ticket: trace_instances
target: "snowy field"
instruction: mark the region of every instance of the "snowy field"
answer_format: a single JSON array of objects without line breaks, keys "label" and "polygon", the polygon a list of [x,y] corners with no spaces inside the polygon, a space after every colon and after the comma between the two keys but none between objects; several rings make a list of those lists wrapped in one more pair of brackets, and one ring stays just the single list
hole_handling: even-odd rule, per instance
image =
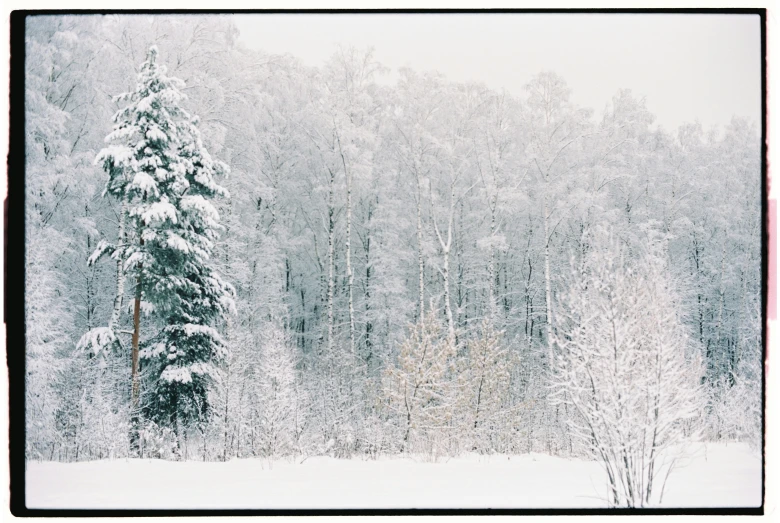
[{"label": "snowy field", "polygon": [[[30,462],[27,469],[27,508],[144,508],[148,509],[379,508],[591,508],[606,506],[606,478],[598,463],[530,454],[510,457],[473,455],[437,462],[391,457],[370,461],[312,457],[302,463],[256,459],[234,460],[226,463],[176,462],[153,460],[124,460],[74,463]],[[711,444],[697,448],[694,456],[674,471],[669,479],[663,501],[664,507],[752,507],[761,505],[761,456],[742,444]]]}]

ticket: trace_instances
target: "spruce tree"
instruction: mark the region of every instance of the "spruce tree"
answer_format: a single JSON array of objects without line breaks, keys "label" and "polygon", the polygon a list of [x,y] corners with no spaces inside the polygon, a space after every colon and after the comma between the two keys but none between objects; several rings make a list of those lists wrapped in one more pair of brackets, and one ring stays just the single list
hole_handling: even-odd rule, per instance
[{"label": "spruce tree", "polygon": [[[166,68],[157,63],[158,48],[152,46],[141,68],[135,89],[116,98],[129,103],[114,116],[115,127],[106,139],[111,145],[100,152],[96,160],[109,174],[106,192],[120,201],[127,214],[127,242],[113,246],[101,245],[101,252],[112,252],[112,257],[124,260],[124,269],[135,281],[134,324],[132,343],[132,389],[131,400],[134,419],[131,440],[136,442],[140,412],[159,424],[172,427],[179,435],[182,425],[194,419],[203,420],[209,413],[207,393],[215,361],[227,355],[225,344],[214,326],[234,308],[232,287],[221,279],[208,262],[221,228],[217,211],[209,200],[217,196],[230,196],[214,181],[215,176],[229,172],[227,166],[212,159],[203,144],[197,127],[198,121],[180,106],[185,99],[182,80],[166,76]],[[149,362],[154,390],[148,403],[140,406],[139,357]],[[155,316],[164,327],[141,344],[141,310]]]}]

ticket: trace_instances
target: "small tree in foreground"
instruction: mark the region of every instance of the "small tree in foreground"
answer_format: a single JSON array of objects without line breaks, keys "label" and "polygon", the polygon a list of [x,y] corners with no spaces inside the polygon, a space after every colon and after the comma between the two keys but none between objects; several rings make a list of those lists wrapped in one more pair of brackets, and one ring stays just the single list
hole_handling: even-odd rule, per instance
[{"label": "small tree in foreground", "polygon": [[555,340],[559,348],[558,363],[553,381],[555,400],[567,403],[575,409],[568,421],[574,437],[578,437],[592,455],[603,463],[608,477],[611,502],[617,506],[644,507],[661,501],[665,479],[683,452],[685,440],[690,438],[690,421],[699,413],[701,364],[700,356],[686,333],[679,311],[679,301],[668,275],[663,256],[658,252],[647,253],[637,261],[632,261],[613,239],[595,246],[564,297],[560,308],[561,330]]},{"label": "small tree in foreground", "polygon": [[418,449],[423,445],[423,450],[431,450],[434,454],[446,429],[451,425],[455,398],[455,383],[453,376],[456,352],[450,337],[442,335],[442,330],[436,319],[436,312],[432,310],[412,327],[410,333],[401,346],[397,365],[388,367],[385,372],[383,383],[384,393],[390,408],[400,417],[403,437],[402,448],[405,452]]},{"label": "small tree in foreground", "polygon": [[499,439],[510,432],[516,411],[509,406],[511,379],[510,373],[512,366],[519,365],[519,357],[506,347],[501,331],[497,331],[489,319],[484,319],[481,325],[478,335],[468,341],[466,355],[459,360],[458,383],[459,401],[457,407],[461,419],[463,434],[468,444],[468,449],[483,452],[499,450]]}]

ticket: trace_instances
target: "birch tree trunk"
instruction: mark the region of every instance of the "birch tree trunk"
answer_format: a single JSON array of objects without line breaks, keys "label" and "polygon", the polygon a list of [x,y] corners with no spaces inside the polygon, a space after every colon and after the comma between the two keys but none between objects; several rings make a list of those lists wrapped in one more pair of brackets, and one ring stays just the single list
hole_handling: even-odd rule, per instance
[{"label": "birch tree trunk", "polygon": [[[719,275],[718,302],[718,316],[716,330],[715,352],[722,357],[720,357],[722,364],[723,357],[720,345],[722,334],[723,316],[725,296],[724,284],[723,283],[726,248],[726,244],[725,235],[722,244],[721,257]],[[722,369],[718,368],[718,372],[722,372]]]},{"label": "birch tree trunk", "polygon": [[365,285],[364,289],[365,311],[365,342],[366,354],[365,361],[368,366],[373,355],[372,340],[373,324],[371,318],[371,259],[370,255],[372,226],[371,224],[372,214],[371,202],[369,202],[368,209],[366,238],[364,243],[365,257]]},{"label": "birch tree trunk", "polygon": [[548,354],[548,368],[549,372],[553,371],[553,340],[552,336],[553,330],[553,318],[552,311],[551,288],[550,261],[549,245],[550,241],[548,219],[548,210],[547,195],[545,192],[543,207],[543,215],[542,213],[545,242],[544,248],[545,268],[545,286],[546,308],[546,331]]},{"label": "birch tree trunk", "polygon": [[332,356],[333,346],[334,318],[334,289],[335,285],[334,278],[334,240],[335,224],[334,215],[335,211],[334,206],[335,173],[330,170],[328,204],[328,274],[327,297],[327,327],[328,339],[327,344],[328,354]]},{"label": "birch tree trunk", "polygon": [[450,244],[451,232],[448,230],[448,242],[446,246],[443,250],[444,261],[443,266],[443,271],[444,301],[445,313],[447,321],[448,335],[448,339],[451,341],[455,339],[454,330],[454,322],[452,310],[450,302],[451,299],[449,287],[449,278]]},{"label": "birch tree trunk", "polygon": [[489,275],[489,314],[492,322],[495,324],[497,308],[496,289],[495,245],[494,244],[496,233],[496,199],[495,195],[490,206],[491,215],[490,230],[489,265],[488,269]]},{"label": "birch tree trunk", "polygon": [[447,321],[448,341],[454,344],[455,340],[454,320],[450,301],[451,299],[449,286],[450,272],[450,254],[452,243],[452,232],[455,206],[454,183],[450,184],[450,198],[448,218],[448,225],[446,239],[446,243],[443,238],[435,217],[433,219],[434,228],[442,250],[443,258],[443,266],[440,272],[443,278],[444,294],[444,302],[445,314]]},{"label": "birch tree trunk", "polygon": [[419,316],[421,324],[424,319],[424,266],[422,228],[422,183],[419,171],[415,169],[416,173],[417,189],[417,197],[416,208],[417,214],[416,218],[418,258],[418,265],[419,271],[418,275],[419,283]]},{"label": "birch tree trunk", "polygon": [[[124,294],[124,270],[123,272],[124,258],[121,256],[117,256],[116,265],[116,289],[114,303],[108,326],[109,330],[113,331],[119,322]],[[118,235],[117,242],[121,247],[125,240],[125,230],[126,210],[127,204],[123,203],[120,210]]]},{"label": "birch tree trunk", "polygon": [[347,278],[348,303],[349,319],[349,346],[350,354],[354,354],[355,350],[355,327],[354,314],[353,291],[353,285],[354,277],[351,264],[351,212],[352,208],[351,203],[352,183],[352,179],[350,171],[345,165],[346,187],[346,194],[347,198],[346,205],[346,233],[345,250]]}]

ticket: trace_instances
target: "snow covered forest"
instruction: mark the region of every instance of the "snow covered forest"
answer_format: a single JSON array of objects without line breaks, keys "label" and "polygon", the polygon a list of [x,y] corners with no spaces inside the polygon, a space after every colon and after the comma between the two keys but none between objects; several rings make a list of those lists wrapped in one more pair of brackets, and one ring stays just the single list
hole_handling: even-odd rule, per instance
[{"label": "snow covered forest", "polygon": [[37,16],[28,19],[26,41],[26,447],[29,460],[82,461],[132,456],[201,461],[293,456],[374,457],[401,454],[443,456],[538,453],[600,461],[608,473],[614,503],[640,507],[648,501],[669,450],[689,441],[761,443],[761,152],[759,123],[735,118],[724,128],[706,129],[694,122],[671,131],[656,125],[640,92],[620,89],[597,110],[575,106],[564,78],[545,70],[509,93],[451,81],[435,73],[402,69],[392,78],[368,49],[341,48],[322,68],[307,67],[294,57],[245,49],[229,16],[113,16]]}]

